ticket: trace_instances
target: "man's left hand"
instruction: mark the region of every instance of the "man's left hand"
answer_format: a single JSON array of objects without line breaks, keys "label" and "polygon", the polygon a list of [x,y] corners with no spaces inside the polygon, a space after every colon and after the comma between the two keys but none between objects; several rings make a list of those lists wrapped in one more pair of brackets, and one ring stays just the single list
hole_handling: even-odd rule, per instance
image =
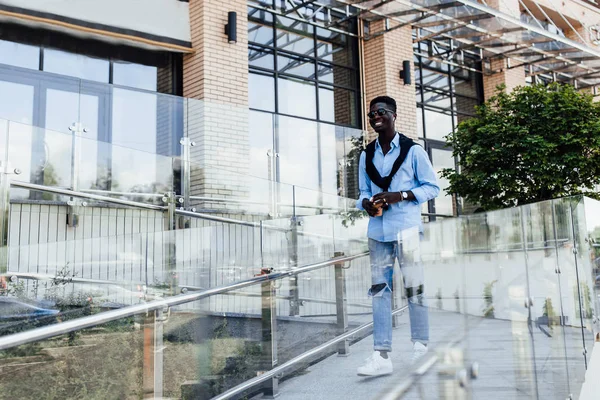
[{"label": "man's left hand", "polygon": [[400,192],[382,192],[373,196],[373,203],[378,202],[383,202],[384,206],[387,205],[393,204],[402,201],[402,196]]}]

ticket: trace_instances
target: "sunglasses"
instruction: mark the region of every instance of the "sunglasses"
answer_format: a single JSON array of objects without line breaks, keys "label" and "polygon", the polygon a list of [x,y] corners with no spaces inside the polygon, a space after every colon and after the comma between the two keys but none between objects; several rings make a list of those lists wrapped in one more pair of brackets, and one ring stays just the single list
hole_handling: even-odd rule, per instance
[{"label": "sunglasses", "polygon": [[393,113],[391,112],[393,111],[382,108],[380,108],[375,111],[371,111],[366,115],[371,119],[373,119],[377,116],[375,115],[381,116],[385,115],[388,112]]}]

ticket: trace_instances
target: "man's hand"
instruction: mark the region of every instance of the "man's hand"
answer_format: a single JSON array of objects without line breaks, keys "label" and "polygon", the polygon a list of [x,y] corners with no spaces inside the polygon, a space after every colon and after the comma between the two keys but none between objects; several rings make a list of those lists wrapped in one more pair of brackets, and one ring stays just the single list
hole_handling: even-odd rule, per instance
[{"label": "man's hand", "polygon": [[363,207],[370,217],[375,217],[379,210],[377,207],[375,207],[374,203],[369,200],[368,198],[364,198],[362,204]]},{"label": "man's hand", "polygon": [[373,202],[382,202],[384,206],[393,204],[402,201],[402,196],[400,192],[382,192],[373,196]]}]

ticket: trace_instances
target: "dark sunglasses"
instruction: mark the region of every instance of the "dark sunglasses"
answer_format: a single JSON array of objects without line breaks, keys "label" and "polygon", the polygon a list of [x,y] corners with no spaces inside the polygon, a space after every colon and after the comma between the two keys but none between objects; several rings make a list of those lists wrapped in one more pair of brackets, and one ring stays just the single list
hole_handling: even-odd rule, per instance
[{"label": "dark sunglasses", "polygon": [[372,119],[376,117],[376,115],[381,116],[385,115],[388,112],[393,113],[391,112],[393,111],[382,108],[380,108],[375,111],[371,111],[366,115],[371,119]]}]

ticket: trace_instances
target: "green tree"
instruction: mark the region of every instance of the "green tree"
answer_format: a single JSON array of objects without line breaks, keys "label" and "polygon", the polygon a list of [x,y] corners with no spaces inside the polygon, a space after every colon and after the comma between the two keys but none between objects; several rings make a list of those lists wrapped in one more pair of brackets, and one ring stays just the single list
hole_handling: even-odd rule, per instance
[{"label": "green tree", "polygon": [[484,104],[478,107],[476,117],[461,122],[456,131],[447,137],[447,144],[453,148],[453,155],[459,159],[460,173],[452,169],[444,169],[441,174],[451,182],[447,192],[461,196],[469,202],[480,205],[487,210],[509,207],[565,196],[584,193],[589,196],[599,198],[592,193],[594,186],[600,183],[600,105],[594,103],[591,95],[579,92],[571,86],[556,83],[547,86],[539,85],[519,87],[509,93],[500,90]]}]

